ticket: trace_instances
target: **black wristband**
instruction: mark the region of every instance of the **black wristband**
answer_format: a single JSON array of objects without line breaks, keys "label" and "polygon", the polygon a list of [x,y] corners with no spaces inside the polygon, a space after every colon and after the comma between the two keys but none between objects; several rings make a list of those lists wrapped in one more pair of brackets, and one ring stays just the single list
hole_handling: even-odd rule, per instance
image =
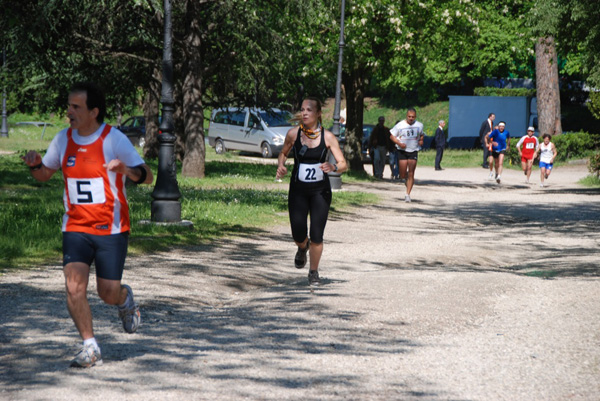
[{"label": "black wristband", "polygon": [[140,165],[141,166],[136,166],[140,171],[140,177],[136,182],[135,180],[135,184],[143,184],[147,177],[147,172],[145,168],[144,167]]},{"label": "black wristband", "polygon": [[38,165],[32,166],[29,167],[30,171],[36,171],[41,169],[43,165],[44,164],[40,162]]}]

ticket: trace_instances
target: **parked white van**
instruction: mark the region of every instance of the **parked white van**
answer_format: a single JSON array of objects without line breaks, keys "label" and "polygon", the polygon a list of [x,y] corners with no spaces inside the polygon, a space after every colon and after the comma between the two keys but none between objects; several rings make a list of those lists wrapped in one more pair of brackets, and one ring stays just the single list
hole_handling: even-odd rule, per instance
[{"label": "parked white van", "polygon": [[229,150],[236,150],[259,153],[265,158],[274,157],[281,152],[286,134],[292,126],[290,122],[292,115],[289,111],[277,109],[264,110],[245,108],[214,109],[209,124],[208,137],[209,145],[215,148],[216,153],[221,154]]}]

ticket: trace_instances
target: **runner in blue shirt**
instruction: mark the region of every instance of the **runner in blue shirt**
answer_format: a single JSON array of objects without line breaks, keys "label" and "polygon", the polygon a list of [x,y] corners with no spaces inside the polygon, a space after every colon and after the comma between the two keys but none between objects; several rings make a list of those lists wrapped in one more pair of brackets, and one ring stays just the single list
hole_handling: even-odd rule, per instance
[{"label": "runner in blue shirt", "polygon": [[486,135],[486,145],[492,144],[492,156],[494,160],[495,176],[496,182],[500,185],[503,166],[504,157],[510,144],[510,135],[509,131],[505,130],[505,122],[501,121],[498,125],[498,128]]}]

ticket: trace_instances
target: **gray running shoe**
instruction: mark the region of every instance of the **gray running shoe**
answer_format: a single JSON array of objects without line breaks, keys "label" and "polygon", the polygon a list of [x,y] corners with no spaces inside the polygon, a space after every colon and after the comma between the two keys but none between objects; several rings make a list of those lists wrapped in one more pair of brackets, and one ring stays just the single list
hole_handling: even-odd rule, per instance
[{"label": "gray running shoe", "polygon": [[319,274],[317,270],[310,270],[308,275],[308,279],[309,285],[319,285],[321,282],[320,277],[319,279]]},{"label": "gray running shoe", "polygon": [[102,365],[103,362],[101,356],[101,352],[99,348],[93,344],[86,345],[88,346],[83,346],[72,361],[70,366],[78,368],[88,368],[97,365]]},{"label": "gray running shoe", "polygon": [[307,253],[309,249],[310,245],[310,239],[308,239],[307,244],[305,249],[301,249],[299,246],[296,254],[294,262],[297,269],[301,269],[305,267],[307,262]]},{"label": "gray running shoe", "polygon": [[411,201],[411,199],[409,195],[407,193],[405,196],[405,201],[406,203],[410,203]]},{"label": "gray running shoe", "polygon": [[141,322],[141,316],[138,305],[134,301],[132,289],[127,285],[122,286],[127,289],[128,293],[128,301],[134,306],[130,309],[126,308],[118,308],[119,317],[122,321],[123,326],[124,330],[128,333],[134,333],[138,328]]}]

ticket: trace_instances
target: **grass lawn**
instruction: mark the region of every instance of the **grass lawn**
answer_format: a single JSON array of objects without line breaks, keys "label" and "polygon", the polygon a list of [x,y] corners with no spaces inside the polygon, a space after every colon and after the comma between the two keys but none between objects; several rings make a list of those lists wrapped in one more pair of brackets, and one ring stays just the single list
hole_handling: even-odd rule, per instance
[{"label": "grass lawn", "polygon": [[[170,247],[192,245],[213,240],[219,237],[268,230],[273,225],[288,224],[287,205],[287,183],[274,184],[276,166],[257,163],[248,163],[248,158],[238,154],[216,155],[212,149],[207,149],[206,179],[198,179],[178,176],[178,185],[181,193],[182,219],[193,221],[194,229],[137,224],[142,220],[149,220],[153,186],[132,186],[128,188],[132,227],[130,246],[130,254],[165,250]],[[59,263],[61,256],[61,219],[64,212],[62,201],[63,185],[62,176],[57,173],[46,184],[35,181],[20,158],[27,149],[35,149],[43,153],[58,129],[40,139],[38,127],[11,127],[9,138],[0,138],[0,225],[3,229],[0,233],[0,269],[34,266],[46,263]],[[371,194],[352,192],[335,192],[333,199],[331,213],[335,215],[350,207],[377,202],[377,197]],[[367,174],[345,174],[345,182],[368,180]],[[153,171],[157,171],[158,160],[147,161]]]}]

